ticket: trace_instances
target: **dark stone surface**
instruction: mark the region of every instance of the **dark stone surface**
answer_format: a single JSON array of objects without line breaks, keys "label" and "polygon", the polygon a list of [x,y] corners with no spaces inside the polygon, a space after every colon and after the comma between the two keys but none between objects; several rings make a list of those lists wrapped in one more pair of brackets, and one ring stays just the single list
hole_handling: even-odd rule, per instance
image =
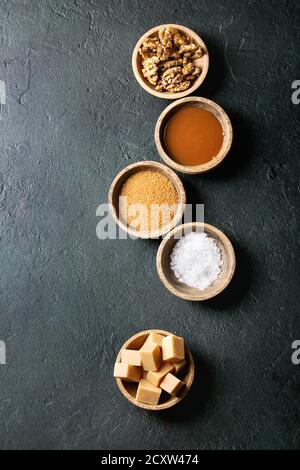
[{"label": "dark stone surface", "polygon": [[[299,205],[299,106],[291,104],[291,83],[299,77],[299,1],[232,0],[214,1],[144,1],[0,0],[0,77],[7,85],[7,103],[2,110],[0,125],[1,295],[0,337],[7,345],[7,366],[0,365],[0,448],[40,448],[167,449],[298,448],[300,439],[299,378],[300,367],[291,364],[292,341],[299,338],[299,290],[297,213]],[[204,203],[206,220],[223,230],[231,238],[237,253],[237,274],[227,291],[211,302],[194,304],[175,299],[159,282],[154,264],[158,241],[99,241],[96,236],[96,205],[107,200],[107,193],[114,175],[130,162],[149,159],[159,160],[153,140],[155,121],[168,102],[150,96],[138,86],[131,71],[131,52],[140,35],[150,27],[165,22],[177,22],[195,29],[207,43],[211,58],[210,72],[198,94],[215,100],[228,112],[234,127],[235,143],[229,159],[216,171],[199,177],[183,177],[190,201]],[[180,406],[162,414],[151,414],[131,406],[118,392],[111,373],[116,353],[125,340],[134,333],[150,327],[167,329],[185,337],[196,358],[197,375],[193,391]]]}]

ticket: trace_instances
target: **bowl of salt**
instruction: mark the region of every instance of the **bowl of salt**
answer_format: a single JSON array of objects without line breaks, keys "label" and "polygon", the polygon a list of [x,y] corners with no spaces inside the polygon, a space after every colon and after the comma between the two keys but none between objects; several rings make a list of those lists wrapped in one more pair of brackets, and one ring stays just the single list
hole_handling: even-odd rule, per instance
[{"label": "bowl of salt", "polygon": [[192,222],[176,227],[167,234],[161,243],[157,255],[157,269],[159,277],[166,288],[173,294],[183,299],[191,301],[203,301],[214,297],[223,291],[229,284],[234,274],[236,262],[234,250],[230,241],[224,233],[212,225],[200,222]]}]

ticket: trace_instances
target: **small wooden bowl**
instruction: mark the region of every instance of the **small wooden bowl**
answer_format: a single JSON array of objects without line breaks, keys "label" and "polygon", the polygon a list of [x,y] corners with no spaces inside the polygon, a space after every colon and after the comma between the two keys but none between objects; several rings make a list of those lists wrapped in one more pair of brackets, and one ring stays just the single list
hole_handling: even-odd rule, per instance
[{"label": "small wooden bowl", "polygon": [[[167,99],[178,99],[193,93],[203,82],[207,74],[209,66],[209,56],[207,48],[203,41],[195,32],[188,28],[181,25],[173,24],[166,24],[164,25],[156,26],[145,33],[138,41],[134,49],[132,57],[132,64],[134,75],[141,86],[149,93],[157,97]],[[203,56],[199,59],[195,59],[195,64],[201,68],[201,72],[199,76],[186,91],[176,93],[162,92],[156,91],[154,86],[152,85],[143,77],[141,64],[142,60],[139,50],[144,40],[149,37],[158,35],[159,28],[160,29],[167,26],[172,26],[192,39],[195,44],[201,46],[204,52]]]},{"label": "small wooden bowl", "polygon": [[[152,238],[158,238],[167,233],[181,221],[185,207],[186,199],[186,194],[182,182],[172,169],[160,163],[151,161],[144,161],[129,165],[125,168],[116,176],[111,185],[109,192],[108,199],[111,212],[116,222],[125,232],[134,237],[147,239]],[[119,197],[123,185],[129,176],[139,171],[144,171],[149,170],[159,172],[167,177],[173,184],[178,194],[178,201],[177,210],[171,222],[163,226],[159,229],[151,232],[147,231],[138,231],[133,228],[128,226],[125,220],[122,220],[119,214]]]},{"label": "small wooden bowl", "polygon": [[[163,396],[165,400],[156,405],[150,405],[139,402],[135,399],[138,384],[124,381],[120,378],[116,378],[117,385],[122,394],[132,403],[138,407],[149,410],[158,411],[173,407],[175,405],[181,401],[188,393],[192,385],[194,379],[195,369],[194,361],[191,352],[185,347],[186,364],[184,370],[183,369],[184,376],[179,378],[187,385],[185,387],[179,396],[175,397],[162,394],[161,401]],[[152,332],[158,333],[164,336],[172,334],[163,330],[146,330],[135,335],[125,342],[118,354],[116,362],[121,362],[121,353],[123,349],[140,349],[144,343],[148,335]]]},{"label": "small wooden bowl", "polygon": [[[160,115],[156,124],[155,131],[155,142],[159,153],[164,162],[176,170],[183,173],[190,174],[197,174],[209,171],[218,166],[224,160],[230,149],[233,138],[233,132],[231,123],[229,118],[223,109],[216,103],[208,99],[201,97],[188,97],[179,100],[169,105]],[[165,129],[168,121],[178,110],[185,106],[193,106],[203,108],[215,115],[222,125],[224,137],[221,149],[215,158],[208,162],[200,165],[191,166],[183,165],[174,161],[167,151],[164,140]]]},{"label": "small wooden bowl", "polygon": [[[162,241],[158,250],[157,257],[157,269],[159,277],[166,288],[173,294],[183,299],[191,301],[203,301],[214,297],[223,291],[231,281],[235,270],[236,262],[234,250],[232,244],[225,234],[213,226],[205,223],[197,222],[192,222],[174,228]],[[176,243],[183,235],[196,230],[203,231],[215,240],[222,254],[223,264],[221,273],[215,282],[210,286],[204,290],[190,287],[180,282],[176,277],[170,266],[170,255]]]}]

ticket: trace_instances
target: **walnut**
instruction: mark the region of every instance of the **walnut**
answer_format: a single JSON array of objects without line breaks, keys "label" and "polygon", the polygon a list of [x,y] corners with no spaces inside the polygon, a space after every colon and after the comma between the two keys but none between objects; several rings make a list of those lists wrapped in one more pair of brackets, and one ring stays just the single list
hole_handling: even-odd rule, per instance
[{"label": "walnut", "polygon": [[186,80],[177,85],[169,85],[167,88],[168,91],[173,92],[179,92],[184,91],[188,89],[190,85],[190,81]]},{"label": "walnut", "polygon": [[151,38],[146,38],[143,43],[142,48],[146,49],[155,50],[160,44],[160,42],[158,38],[156,37],[149,37]]},{"label": "walnut", "polygon": [[158,65],[157,65],[159,61],[156,56],[153,56],[153,57],[145,59],[143,62],[143,66],[142,71],[144,77],[148,79],[148,80],[152,85],[156,85],[156,84],[158,80]]},{"label": "walnut", "polygon": [[161,43],[165,49],[170,49],[173,47],[173,43],[172,39],[174,28],[168,26],[164,29],[165,28],[161,28],[158,33],[158,36]]},{"label": "walnut", "polygon": [[199,47],[192,56],[191,58],[194,60],[202,57],[204,53],[203,49],[200,47]]},{"label": "walnut", "polygon": [[185,37],[187,36],[181,35],[177,30],[173,37],[173,42],[175,46],[180,47],[189,43],[189,38]]},{"label": "walnut", "polygon": [[186,80],[191,81],[192,81],[196,79],[196,75],[190,74],[191,75],[186,75],[185,78]]},{"label": "walnut", "polygon": [[161,79],[156,86],[155,89],[156,90],[161,92],[165,90],[165,85],[162,81]]},{"label": "walnut", "polygon": [[194,62],[190,62],[186,64],[182,69],[183,76],[184,75],[188,75],[192,74],[193,70],[194,72],[195,67]]},{"label": "walnut", "polygon": [[149,51],[149,52],[144,51],[141,49],[139,49],[139,52],[143,59],[145,59],[153,57],[154,53]]},{"label": "walnut", "polygon": [[159,64],[159,59],[155,56],[151,56],[153,57],[144,60],[143,62],[144,68],[148,69],[155,65]]},{"label": "walnut", "polygon": [[191,59],[191,57],[192,53],[190,52],[188,52],[184,54],[183,57],[183,66],[187,65]]},{"label": "walnut", "polygon": [[165,70],[174,67],[181,66],[183,62],[182,59],[179,59],[175,60],[169,60],[163,63],[162,66],[163,70]]},{"label": "walnut", "polygon": [[178,67],[172,67],[168,69],[162,74],[162,78],[173,77],[178,73],[181,72],[181,67],[177,66]]},{"label": "walnut", "polygon": [[179,50],[179,53],[182,54],[189,52],[195,52],[197,50],[197,46],[193,43],[190,44],[182,45]]},{"label": "walnut", "polygon": [[154,86],[157,91],[178,92],[186,90],[195,79],[199,75],[201,71],[199,67],[195,65],[194,60],[203,57],[203,51],[201,47],[193,43],[189,37],[172,27],[172,25],[159,29],[158,36],[145,38],[139,50],[142,60],[142,73],[149,83]]},{"label": "walnut", "polygon": [[201,71],[200,67],[196,66],[193,71],[192,74],[194,76],[199,76],[201,72]]},{"label": "walnut", "polygon": [[183,78],[184,77],[182,73],[178,72],[180,73],[169,75],[168,77],[164,78],[161,80],[161,84],[168,90],[170,91],[175,85],[177,85],[182,82]]}]

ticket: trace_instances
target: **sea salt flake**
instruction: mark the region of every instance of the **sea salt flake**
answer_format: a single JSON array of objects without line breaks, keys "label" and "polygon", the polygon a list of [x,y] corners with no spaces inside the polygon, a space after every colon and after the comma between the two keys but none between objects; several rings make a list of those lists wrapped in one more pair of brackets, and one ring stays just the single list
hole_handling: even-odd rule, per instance
[{"label": "sea salt flake", "polygon": [[176,244],[171,254],[171,267],[175,275],[179,281],[191,287],[203,290],[213,284],[221,273],[223,261],[221,252],[215,240],[204,233],[190,232],[179,240]]}]

